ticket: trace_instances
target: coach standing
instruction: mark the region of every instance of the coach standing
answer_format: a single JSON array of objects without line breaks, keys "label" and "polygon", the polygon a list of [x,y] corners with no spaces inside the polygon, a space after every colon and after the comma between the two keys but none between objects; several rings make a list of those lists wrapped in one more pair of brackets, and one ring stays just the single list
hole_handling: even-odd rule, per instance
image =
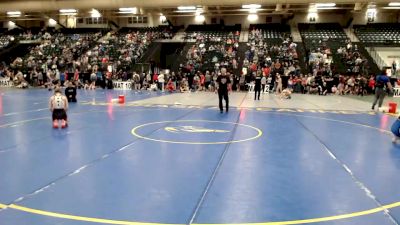
[{"label": "coach standing", "polygon": [[217,89],[219,98],[219,103],[220,113],[223,113],[223,107],[222,100],[224,97],[226,104],[226,112],[230,111],[229,110],[229,100],[228,91],[232,90],[230,88],[231,81],[230,78],[227,74],[226,72],[226,68],[222,68],[221,71],[221,75],[219,75],[216,81],[218,85]]}]

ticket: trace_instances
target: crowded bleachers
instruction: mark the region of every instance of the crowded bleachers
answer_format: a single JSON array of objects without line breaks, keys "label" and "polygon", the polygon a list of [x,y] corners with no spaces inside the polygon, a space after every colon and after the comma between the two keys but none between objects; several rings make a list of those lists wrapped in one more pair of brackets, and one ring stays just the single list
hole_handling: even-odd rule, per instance
[{"label": "crowded bleachers", "polygon": [[243,62],[243,73],[239,81],[240,88],[244,87],[244,81],[247,85],[252,82],[257,73],[259,73],[266,77],[270,77],[269,84],[273,86],[273,85],[277,79],[283,81],[285,88],[287,85],[289,79],[300,76],[300,68],[298,64],[297,44],[293,42],[290,33],[290,28],[286,26],[281,26],[274,24],[269,25],[251,25],[249,33],[249,41],[247,44],[247,48]]},{"label": "crowded bleachers", "polygon": [[367,45],[386,44],[391,44],[400,45],[400,25],[397,23],[371,23],[373,24],[361,25],[354,25],[353,27],[356,34],[360,41]]},{"label": "crowded bleachers", "polygon": [[[303,41],[301,45],[306,50],[309,74],[304,74],[300,64],[298,49],[299,42],[294,44],[289,25],[275,24],[253,24],[249,26],[248,43],[239,43],[241,32],[241,25],[224,26],[219,24],[205,25],[189,25],[185,31],[186,45],[181,45],[180,56],[175,60],[179,65],[173,71],[176,89],[181,80],[187,82],[187,90],[208,90],[212,88],[213,80],[220,73],[222,68],[226,68],[233,81],[233,90],[247,90],[249,85],[254,81],[254,77],[259,74],[268,79],[268,83],[273,91],[289,88],[294,92],[311,93],[330,93],[333,86],[337,87],[341,94],[358,92],[351,86],[353,79],[356,86],[360,79],[359,75],[369,76],[370,72],[370,63],[364,55],[363,47],[350,41],[339,24],[329,23],[327,24],[299,24],[299,30]],[[25,56],[18,57],[9,65],[4,65],[4,74],[8,74],[12,77],[20,77],[22,73],[27,81],[42,80],[37,84],[43,84],[45,80],[56,80],[61,78],[59,73],[71,76],[78,72],[87,82],[91,73],[96,73],[96,76],[104,81],[106,72],[110,73],[107,79],[115,79],[128,80],[135,74],[134,65],[144,58],[151,59],[151,55],[144,57],[150,46],[154,41],[162,39],[170,39],[175,35],[168,25],[158,27],[124,28],[113,31],[98,29],[61,29],[61,30],[33,28],[26,30],[17,29],[9,33],[21,40],[36,40],[40,43],[33,46]],[[161,68],[155,69],[151,65],[151,71],[140,71],[141,83],[146,77],[161,73]],[[345,83],[343,90],[339,88],[339,74],[346,75],[343,79]],[[158,80],[151,79],[142,87],[147,87]],[[166,78],[171,76],[166,73]]]},{"label": "crowded bleachers", "polygon": [[93,42],[97,41],[101,37],[101,33],[98,29],[89,30],[80,30],[62,30],[54,33],[48,32],[43,33],[41,37],[42,42],[38,45],[34,46],[27,55],[15,59],[10,68],[25,70],[23,71],[29,71],[36,67],[37,68],[41,67],[59,69],[64,69],[68,66],[76,66],[74,60],[88,50]]},{"label": "crowded bleachers", "polygon": [[147,27],[145,28],[122,28],[118,31],[109,33],[89,51],[85,54],[81,56],[81,60],[87,64],[91,65],[91,67],[96,66],[105,70],[108,65],[112,65],[118,71],[122,70],[129,72],[134,64],[139,61],[144,54],[148,47],[154,40],[161,39],[171,39],[174,33],[166,27]]},{"label": "crowded bleachers", "polygon": [[[335,54],[340,47],[345,46],[348,40],[346,35],[340,25],[336,23],[323,23],[319,24],[299,24],[298,27],[303,40],[304,46],[306,50],[308,58],[308,71],[315,74],[319,71],[328,71],[329,74],[332,69],[337,71],[344,72],[346,71],[345,65],[341,61],[341,57]],[[335,63],[332,65],[333,61]]]},{"label": "crowded bleachers", "polygon": [[237,50],[239,46],[240,26],[231,26],[209,25],[189,25],[187,29],[186,28],[187,39],[191,39],[196,42],[187,50],[189,51],[182,53],[186,55],[185,61],[181,65],[181,69],[191,74],[193,74],[199,71],[203,73],[207,71],[212,72],[221,67],[225,67],[232,71],[238,68]]}]

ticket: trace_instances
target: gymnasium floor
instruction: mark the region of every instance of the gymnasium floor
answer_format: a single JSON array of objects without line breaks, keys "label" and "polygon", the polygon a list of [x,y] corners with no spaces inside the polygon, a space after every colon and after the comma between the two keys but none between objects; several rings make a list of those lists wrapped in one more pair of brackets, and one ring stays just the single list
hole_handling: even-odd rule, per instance
[{"label": "gymnasium floor", "polygon": [[217,108],[217,96],[212,93],[170,94],[125,92],[126,104],[109,103],[123,92],[106,90],[78,91],[78,103],[70,106],[69,114],[70,126],[66,129],[52,129],[48,108],[48,99],[52,93],[45,90],[22,90],[0,89],[0,225],[74,225],[107,224],[135,225],[156,224],[247,224],[256,223],[265,225],[290,224],[389,225],[400,224],[400,145],[392,145],[389,129],[395,117],[370,111],[370,103],[345,97],[296,95],[290,100],[281,100],[273,95],[263,95],[262,100],[254,102],[252,95],[245,93],[231,94],[231,109],[229,113],[220,114]]}]

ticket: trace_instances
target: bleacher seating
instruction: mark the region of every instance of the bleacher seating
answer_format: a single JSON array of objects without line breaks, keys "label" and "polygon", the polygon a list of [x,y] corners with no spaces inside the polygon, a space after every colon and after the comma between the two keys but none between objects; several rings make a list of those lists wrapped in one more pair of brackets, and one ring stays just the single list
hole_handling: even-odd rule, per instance
[{"label": "bleacher seating", "polygon": [[286,34],[290,33],[290,26],[286,25],[278,24],[252,24],[251,23],[249,31],[256,29],[261,30],[262,32],[263,37],[266,41],[267,38],[268,40],[275,39],[283,39]]},{"label": "bleacher seating", "polygon": [[320,68],[324,66],[330,66],[333,61],[334,63],[334,67],[336,71],[345,73],[347,67],[341,62],[341,58],[336,54],[335,54],[340,47],[346,46],[346,43],[349,41],[347,36],[341,26],[337,23],[326,23],[308,24],[300,23],[298,26],[300,33],[302,37],[303,43],[307,53],[309,64],[309,72],[313,71],[313,68]]},{"label": "bleacher seating", "polygon": [[300,23],[298,26],[303,39],[328,39],[343,40],[347,39],[347,36],[340,25],[337,23],[326,23],[308,24]]},{"label": "bleacher seating", "polygon": [[44,30],[40,37],[40,44],[32,47],[27,55],[17,57],[11,65],[11,68],[18,69],[25,71],[29,71],[35,67],[41,67],[45,64],[50,68],[55,66],[59,69],[64,69],[68,66],[72,66],[74,60],[88,50],[89,50],[93,43],[97,41],[101,36],[100,29],[61,29],[57,31],[51,30]]},{"label": "bleacher seating", "polygon": [[234,35],[237,36],[237,41],[239,37],[237,34],[241,32],[241,27],[240,25],[228,26],[222,26],[218,24],[212,24],[210,25],[189,25],[186,30],[184,39],[187,40],[195,40],[199,38],[199,34],[201,34],[200,36],[207,42],[215,42],[224,41],[228,39],[232,38],[232,34],[236,34]]},{"label": "bleacher seating", "polygon": [[400,24],[396,23],[374,23],[376,24],[359,25],[355,25],[353,26],[354,30],[360,41],[367,45],[372,44],[395,44],[399,45],[400,43]]},{"label": "bleacher seating", "polygon": [[214,71],[216,67],[226,67],[231,71],[237,69],[237,63],[233,66],[233,61],[237,62],[238,57],[237,54],[238,45],[241,27],[240,25],[229,26],[225,26],[214,24],[209,25],[189,25],[186,31],[186,39],[191,39],[197,42],[184,52],[181,52],[186,56],[182,63],[182,70],[189,72],[193,74],[197,71]]}]

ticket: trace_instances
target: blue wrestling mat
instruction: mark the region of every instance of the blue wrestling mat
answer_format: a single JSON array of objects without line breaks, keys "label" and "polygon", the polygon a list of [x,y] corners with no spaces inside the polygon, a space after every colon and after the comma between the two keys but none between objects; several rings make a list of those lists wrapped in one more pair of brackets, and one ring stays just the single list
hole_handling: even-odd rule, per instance
[{"label": "blue wrestling mat", "polygon": [[78,91],[78,104],[71,104],[68,113],[70,125],[67,129],[52,129],[48,101],[52,93],[45,90],[9,90],[1,89],[0,96],[0,225],[75,225],[118,224],[122,225],[171,224],[250,224],[267,225],[290,224],[391,225],[400,223],[400,147],[391,143],[390,127],[395,118],[388,115],[365,112],[259,108],[232,108],[228,114],[220,114],[216,107],[173,105],[141,105],[134,101],[156,97],[163,94],[144,92],[139,93],[125,92],[127,104],[121,105],[112,102],[121,92],[100,90],[93,92]]}]

